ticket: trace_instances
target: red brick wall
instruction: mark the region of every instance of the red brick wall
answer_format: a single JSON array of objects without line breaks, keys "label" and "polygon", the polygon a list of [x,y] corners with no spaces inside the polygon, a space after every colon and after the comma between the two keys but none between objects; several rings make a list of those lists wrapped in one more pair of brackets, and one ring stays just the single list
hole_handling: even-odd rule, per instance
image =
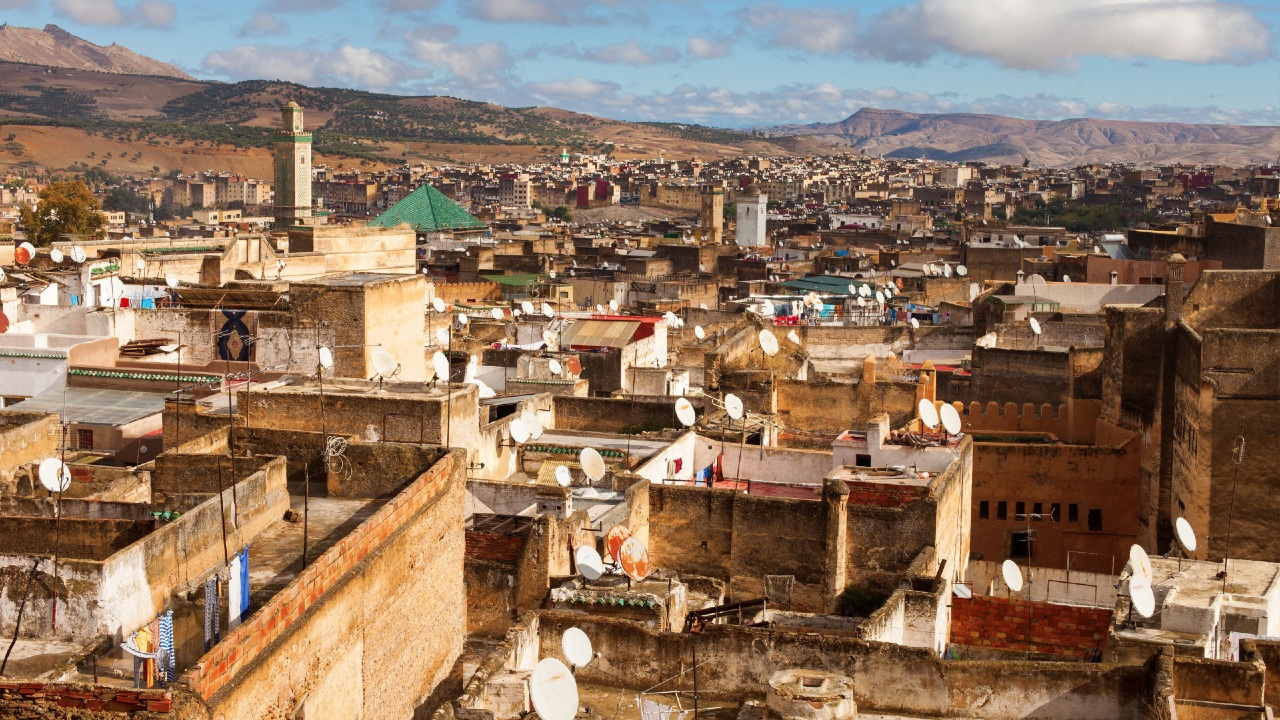
[{"label": "red brick wall", "polygon": [[1069,606],[990,596],[974,596],[968,599],[952,597],[951,642],[957,645],[1019,651],[1027,651],[1028,615],[1030,610],[1031,649],[1034,653],[1057,655],[1083,659],[1093,650],[1104,651],[1112,614],[1110,610]]},{"label": "red brick wall", "polygon": [[240,670],[251,662],[272,642],[278,638],[354,566],[372,552],[413,515],[444,489],[452,468],[453,457],[446,455],[348,535],[314,561],[290,584],[204,656],[188,675],[191,686],[207,701]]},{"label": "red brick wall", "polygon": [[124,690],[103,686],[60,684],[49,684],[34,682],[0,682],[0,717],[46,717],[40,706],[55,706],[63,708],[126,713],[142,711],[168,714],[172,702],[169,693],[163,690]]},{"label": "red brick wall", "polygon": [[465,534],[465,542],[466,554],[468,558],[509,562],[517,561],[526,539],[523,535],[511,535],[499,533],[490,533],[468,530]]},{"label": "red brick wall", "polygon": [[846,482],[850,492],[848,501],[850,505],[870,505],[886,507],[899,507],[923,499],[927,493],[927,488],[923,486],[905,486],[865,482]]}]

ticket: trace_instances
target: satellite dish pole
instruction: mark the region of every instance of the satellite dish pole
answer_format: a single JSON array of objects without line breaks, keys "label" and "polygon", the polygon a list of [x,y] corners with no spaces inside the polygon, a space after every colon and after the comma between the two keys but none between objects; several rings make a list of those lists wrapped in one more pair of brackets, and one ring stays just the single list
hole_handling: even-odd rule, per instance
[{"label": "satellite dish pole", "polygon": [[1233,444],[1233,460],[1235,467],[1233,473],[1232,490],[1228,515],[1228,524],[1224,551],[1223,568],[1220,574],[1222,582],[1222,592],[1226,593],[1228,570],[1228,562],[1234,506],[1239,467],[1243,459],[1246,443],[1242,427]]}]

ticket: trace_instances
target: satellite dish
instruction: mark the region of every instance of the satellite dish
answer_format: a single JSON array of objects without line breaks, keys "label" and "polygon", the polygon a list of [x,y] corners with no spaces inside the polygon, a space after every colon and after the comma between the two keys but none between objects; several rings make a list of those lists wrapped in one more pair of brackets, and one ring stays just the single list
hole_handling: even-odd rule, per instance
[{"label": "satellite dish", "polygon": [[566,362],[565,360],[565,367],[570,374],[576,376],[580,375],[582,368],[581,361],[575,356],[570,356]]},{"label": "satellite dish", "polygon": [[700,325],[696,325],[694,329],[694,333],[696,338],[700,341],[705,339],[706,335],[705,331]]},{"label": "satellite dish", "polygon": [[734,394],[730,393],[725,396],[724,401],[725,410],[731,419],[738,420],[743,417],[744,408],[742,400]]},{"label": "satellite dish", "polygon": [[1194,552],[1197,547],[1197,540],[1193,528],[1185,518],[1180,517],[1175,520],[1175,531],[1179,542],[1188,553]]},{"label": "satellite dish", "polygon": [[458,313],[457,320],[460,325],[465,326],[469,323],[469,316],[465,313]]},{"label": "satellite dish", "polygon": [[914,329],[919,329],[920,325],[919,320],[914,317],[910,319],[910,326]]},{"label": "satellite dish", "polygon": [[435,297],[432,301],[432,307],[436,313],[441,313],[445,312],[446,308],[445,302],[439,297]]},{"label": "satellite dish", "polygon": [[582,630],[576,627],[571,627],[563,633],[561,643],[563,654],[572,666],[579,667],[584,667],[590,663],[593,657],[593,649],[589,638]]},{"label": "satellite dish", "polygon": [[776,355],[779,351],[780,347],[777,338],[767,329],[762,329],[759,333],[759,341],[761,348],[765,355],[771,357]]},{"label": "satellite dish", "polygon": [[880,304],[884,304],[885,300],[885,296],[883,291],[877,290],[875,294],[876,301]]},{"label": "satellite dish", "polygon": [[1130,561],[1129,563],[1135,577],[1145,581],[1149,584],[1153,577],[1153,572],[1149,557],[1144,549],[1139,544],[1132,544],[1130,550]]},{"label": "satellite dish", "polygon": [[490,399],[496,397],[496,391],[479,379],[476,379],[471,382],[479,388],[478,395],[479,399]]},{"label": "satellite dish", "polygon": [[545,330],[542,334],[543,341],[548,348],[550,348],[556,345],[556,335],[549,330]]},{"label": "satellite dish", "polygon": [[464,377],[463,381],[469,383],[475,381],[478,364],[478,360],[475,355],[471,355],[464,370]]},{"label": "satellite dish", "polygon": [[439,346],[447,346],[450,341],[450,331],[446,328],[440,328],[435,331],[435,338]]},{"label": "satellite dish", "polygon": [[604,477],[606,468],[602,456],[593,448],[588,447],[583,449],[580,453],[579,458],[580,464],[586,475],[593,481],[599,481]]},{"label": "satellite dish", "polygon": [[708,307],[706,303],[700,303],[700,309],[704,311],[708,309]]},{"label": "satellite dish", "polygon": [[858,295],[858,288],[853,284],[848,284],[848,291],[850,296],[854,296]]},{"label": "satellite dish", "polygon": [[565,487],[569,486],[572,481],[572,476],[568,467],[560,464],[555,471],[555,476],[557,481],[560,486]]},{"label": "satellite dish", "polygon": [[887,285],[883,290],[886,298],[891,298],[894,294],[894,290],[891,285]]},{"label": "satellite dish", "polygon": [[53,248],[50,252],[50,256],[51,260],[55,263],[61,263],[64,259],[64,255],[62,251],[57,248]]},{"label": "satellite dish", "polygon": [[616,300],[610,300],[608,304],[610,311],[615,313],[618,311],[619,305]]},{"label": "satellite dish", "polygon": [[28,242],[22,242],[15,250],[15,262],[20,265],[28,265],[34,257],[36,253],[34,246]]},{"label": "satellite dish", "polygon": [[451,374],[450,367],[450,361],[442,352],[436,351],[432,357],[432,365],[436,377],[442,380],[448,380]]},{"label": "satellite dish", "polygon": [[864,297],[870,297],[872,293],[868,285],[862,285],[858,287],[858,295]]},{"label": "satellite dish", "polygon": [[799,345],[801,344],[801,340],[799,336],[795,330],[790,330],[787,335],[787,339],[794,344]]},{"label": "satellite dish", "polygon": [[165,279],[166,285],[170,288],[175,288],[179,286],[180,281],[178,277],[173,274],[168,274]]},{"label": "satellite dish", "polygon": [[603,305],[597,303],[596,308],[597,314],[604,314],[604,309]]},{"label": "satellite dish", "polygon": [[0,268],[0,282],[4,282],[7,277],[7,275],[3,269],[4,268]]},{"label": "satellite dish", "polygon": [[512,313],[514,318],[515,317],[520,317],[522,313],[522,310],[518,308],[513,308]]},{"label": "satellite dish", "polygon": [[530,412],[524,412],[524,423],[529,428],[531,439],[536,440],[541,437],[544,431],[543,421],[540,415]]},{"label": "satellite dish", "polygon": [[634,581],[642,581],[652,572],[646,546],[638,537],[633,536],[626,539],[621,545],[619,562],[625,574]]},{"label": "satellite dish", "polygon": [[165,353],[172,352],[178,349],[180,345],[174,344],[167,344],[161,345],[158,349]]},{"label": "satellite dish", "polygon": [[606,549],[612,559],[617,563],[621,554],[621,546],[626,539],[632,536],[631,530],[623,525],[615,525],[607,532],[605,541]]},{"label": "satellite dish", "polygon": [[379,347],[373,349],[371,356],[371,363],[377,375],[386,378],[392,377],[399,369],[399,365],[392,354],[384,348]]},{"label": "satellite dish", "polygon": [[955,270],[956,274],[960,277],[965,277],[968,272],[967,267],[963,265],[958,265]]},{"label": "satellite dish", "polygon": [[940,420],[946,432],[952,435],[957,435],[961,433],[962,429],[962,423],[959,414],[953,405],[947,404],[943,404],[939,412]]},{"label": "satellite dish", "polygon": [[501,308],[493,308],[491,311],[491,317],[495,320],[502,321],[504,314]]},{"label": "satellite dish", "polygon": [[1034,318],[1029,318],[1029,324],[1032,331],[1037,336],[1041,334],[1042,330],[1038,320]]},{"label": "satellite dish", "polygon": [[550,279],[554,279],[558,276],[557,275],[556,271],[552,270],[550,271],[549,272],[549,277]]},{"label": "satellite dish", "polygon": [[685,398],[679,398],[675,404],[675,410],[677,418],[681,424],[687,427],[692,426],[696,421],[696,411],[691,402]]},{"label": "satellite dish", "polygon": [[139,258],[135,263],[135,268],[140,272],[145,272],[146,266],[146,260]]},{"label": "satellite dish", "polygon": [[320,366],[325,369],[331,369],[334,365],[334,359],[331,350],[325,346],[321,346],[318,351],[318,357]]},{"label": "satellite dish", "polygon": [[580,572],[586,580],[591,581],[599,579],[604,574],[604,568],[603,563],[598,553],[594,548],[587,546],[579,546],[575,552],[575,560]]},{"label": "satellite dish", "polygon": [[545,658],[537,663],[530,677],[530,698],[538,716],[544,720],[573,720],[578,712],[579,695],[576,681],[569,668],[556,658]]},{"label": "satellite dish", "polygon": [[1021,570],[1013,560],[1004,560],[1001,570],[1003,579],[1010,591],[1015,592],[1021,591],[1024,581]]},{"label": "satellite dish", "polygon": [[535,309],[532,303],[526,300],[521,302],[521,309],[525,315],[531,315],[535,314]]},{"label": "satellite dish", "polygon": [[71,474],[67,465],[57,458],[48,458],[39,463],[38,474],[39,480],[42,486],[52,493],[63,493],[71,484]]},{"label": "satellite dish", "polygon": [[866,300],[864,297],[860,296],[857,299],[857,303],[859,307],[865,307],[866,305]]},{"label": "satellite dish", "polygon": [[542,315],[549,317],[556,315],[555,309],[547,303],[545,301],[541,306]]},{"label": "satellite dish", "polygon": [[83,263],[87,258],[86,250],[79,246],[73,246],[71,250],[71,259],[77,263]]},{"label": "satellite dish", "polygon": [[1070,283],[1071,279],[1069,275],[1063,275],[1062,281],[1065,283]]},{"label": "satellite dish", "polygon": [[956,584],[952,586],[952,591],[955,596],[964,599],[968,599],[972,597],[972,591],[970,587],[962,584]]},{"label": "satellite dish", "polygon": [[558,376],[562,374],[563,369],[559,361],[553,358],[548,363],[548,368],[551,373]]},{"label": "satellite dish", "polygon": [[940,423],[940,418],[937,410],[932,401],[927,398],[922,398],[918,404],[918,413],[922,423],[927,429],[936,429]]},{"label": "satellite dish", "polygon": [[943,263],[943,274],[946,278],[950,278],[952,275],[952,269],[949,264]]},{"label": "satellite dish", "polygon": [[509,427],[510,438],[517,444],[524,444],[530,439],[530,430],[522,417],[518,417],[510,422]]},{"label": "satellite dish", "polygon": [[1155,598],[1149,581],[1130,577],[1129,592],[1133,607],[1143,618],[1150,618],[1155,612]]}]

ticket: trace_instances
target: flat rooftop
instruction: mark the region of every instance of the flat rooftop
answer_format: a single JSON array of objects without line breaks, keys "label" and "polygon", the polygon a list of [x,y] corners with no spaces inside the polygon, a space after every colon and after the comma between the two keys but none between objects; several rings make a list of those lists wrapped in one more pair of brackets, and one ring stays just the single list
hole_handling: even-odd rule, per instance
[{"label": "flat rooftop", "polygon": [[833,470],[826,477],[847,482],[872,483],[886,485],[921,487],[927,487],[933,477],[933,473],[914,473],[908,470],[899,470],[891,468],[869,468],[849,466],[842,466]]},{"label": "flat rooftop", "polygon": [[67,386],[56,390],[52,390],[9,407],[5,410],[58,414],[73,424],[85,424],[119,426],[161,413],[168,393],[160,393]]}]

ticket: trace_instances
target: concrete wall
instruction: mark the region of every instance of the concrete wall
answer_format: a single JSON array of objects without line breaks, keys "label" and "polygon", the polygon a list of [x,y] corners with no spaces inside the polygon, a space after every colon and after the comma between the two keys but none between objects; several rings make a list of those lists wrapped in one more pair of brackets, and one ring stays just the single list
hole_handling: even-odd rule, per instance
[{"label": "concrete wall", "polygon": [[0,492],[17,492],[20,474],[25,481],[23,489],[34,489],[39,483],[33,471],[20,469],[25,466],[38,463],[44,459],[56,455],[61,443],[61,427],[58,416],[10,411],[0,411]]}]

